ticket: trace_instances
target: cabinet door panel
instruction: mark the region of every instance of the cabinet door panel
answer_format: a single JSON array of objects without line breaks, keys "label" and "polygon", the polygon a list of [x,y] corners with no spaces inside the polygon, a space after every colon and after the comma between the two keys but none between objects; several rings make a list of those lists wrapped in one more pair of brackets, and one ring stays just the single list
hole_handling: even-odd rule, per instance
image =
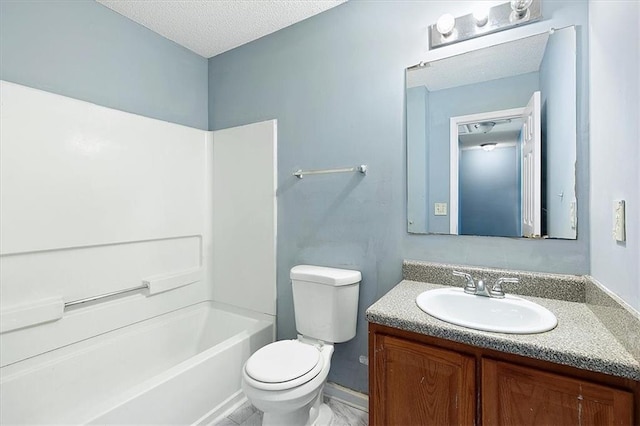
[{"label": "cabinet door panel", "polygon": [[373,402],[374,412],[371,417],[372,424],[388,426],[397,425],[471,425],[475,423],[475,363],[474,358],[446,350],[439,349],[384,335],[375,334],[373,360],[376,374],[373,378]]},{"label": "cabinet door panel", "polygon": [[484,425],[630,425],[633,421],[633,397],[631,393],[581,380],[488,359],[482,359],[482,417]]}]

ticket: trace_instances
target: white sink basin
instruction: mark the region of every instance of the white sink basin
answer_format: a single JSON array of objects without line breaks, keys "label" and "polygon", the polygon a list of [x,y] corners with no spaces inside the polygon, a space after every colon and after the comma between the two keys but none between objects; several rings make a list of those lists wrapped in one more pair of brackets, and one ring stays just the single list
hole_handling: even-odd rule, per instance
[{"label": "white sink basin", "polygon": [[509,295],[502,299],[467,294],[460,288],[443,288],[422,292],[416,299],[418,306],[425,312],[432,316],[444,321],[461,326],[485,331],[516,334],[529,334],[545,332],[557,326],[557,320],[554,314],[547,309],[533,302]]}]

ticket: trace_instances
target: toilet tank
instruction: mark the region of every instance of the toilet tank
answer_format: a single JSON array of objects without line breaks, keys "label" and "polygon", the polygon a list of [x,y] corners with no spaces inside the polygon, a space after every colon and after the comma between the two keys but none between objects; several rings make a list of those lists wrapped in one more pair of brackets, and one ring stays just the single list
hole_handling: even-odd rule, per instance
[{"label": "toilet tank", "polygon": [[359,292],[359,286],[362,274],[358,271],[309,265],[299,265],[291,268],[290,275],[292,283],[296,328],[298,332],[304,336],[321,340],[327,342],[338,343],[347,341],[355,337],[357,319]]}]

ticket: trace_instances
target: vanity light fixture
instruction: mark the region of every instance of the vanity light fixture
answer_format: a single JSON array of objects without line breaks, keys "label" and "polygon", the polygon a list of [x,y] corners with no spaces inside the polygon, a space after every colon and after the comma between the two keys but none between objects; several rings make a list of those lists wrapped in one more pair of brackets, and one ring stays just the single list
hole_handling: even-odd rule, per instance
[{"label": "vanity light fixture", "polygon": [[483,150],[488,152],[493,150],[496,148],[497,144],[498,143],[483,143],[485,144],[481,144],[480,146]]},{"label": "vanity light fixture", "polygon": [[436,23],[429,27],[430,49],[432,49],[484,35],[493,33],[533,22],[541,19],[541,0],[510,0],[512,1],[488,8],[480,6],[470,14],[457,17],[447,13],[441,16]]}]

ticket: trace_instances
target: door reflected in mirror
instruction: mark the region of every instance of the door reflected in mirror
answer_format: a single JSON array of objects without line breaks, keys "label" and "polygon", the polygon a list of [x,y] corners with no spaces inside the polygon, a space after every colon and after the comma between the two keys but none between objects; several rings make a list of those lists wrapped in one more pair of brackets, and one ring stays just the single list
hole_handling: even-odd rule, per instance
[{"label": "door reflected in mirror", "polygon": [[407,138],[408,227],[409,233],[423,233],[543,238],[575,239],[577,234],[577,202],[575,192],[576,152],[576,38],[574,26],[529,37],[409,68],[407,72],[406,106]]}]

